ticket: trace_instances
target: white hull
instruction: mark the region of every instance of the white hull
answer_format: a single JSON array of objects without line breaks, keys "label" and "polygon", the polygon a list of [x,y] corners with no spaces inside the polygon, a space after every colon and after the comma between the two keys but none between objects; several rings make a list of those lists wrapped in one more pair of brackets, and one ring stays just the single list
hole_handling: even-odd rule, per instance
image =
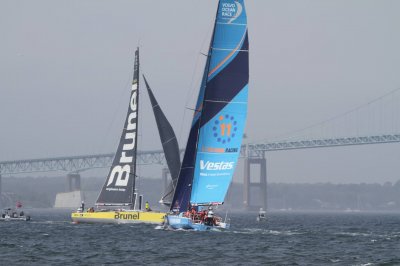
[{"label": "white hull", "polygon": [[7,209],[5,209],[3,213],[0,213],[0,221],[28,221],[31,219],[29,215],[25,215],[23,211],[16,210],[9,208]]},{"label": "white hull", "polygon": [[0,217],[0,221],[6,221],[4,222],[13,221],[28,221],[30,220],[30,216],[13,217],[12,217],[7,216],[5,217]]}]

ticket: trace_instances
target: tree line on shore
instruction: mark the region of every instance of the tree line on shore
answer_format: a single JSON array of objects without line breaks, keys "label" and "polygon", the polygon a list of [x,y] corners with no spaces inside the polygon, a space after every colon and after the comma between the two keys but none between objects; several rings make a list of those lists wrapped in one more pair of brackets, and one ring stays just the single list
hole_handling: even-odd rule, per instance
[{"label": "tree line on shore", "polygon": [[[394,183],[388,182],[381,184],[376,183],[370,184],[363,183],[359,184],[307,183],[294,184],[286,183],[269,183],[267,187],[267,201],[269,210],[310,210],[314,211],[333,210],[341,211],[345,210],[352,211],[387,211],[400,210],[400,180]],[[67,184],[66,177],[3,177],[1,204],[5,207],[15,204],[16,201],[22,201],[26,207],[41,208],[48,208],[53,207],[55,199],[57,193],[66,192]],[[161,185],[160,179],[140,179],[138,185],[140,190],[150,202],[156,205],[162,193],[163,189]],[[226,199],[226,205],[233,209],[243,209],[243,184],[233,183]],[[91,177],[83,177],[81,183],[82,191],[99,191],[104,182],[103,178]],[[259,187],[252,187],[250,193],[250,204],[256,208],[262,205],[262,194]]]}]

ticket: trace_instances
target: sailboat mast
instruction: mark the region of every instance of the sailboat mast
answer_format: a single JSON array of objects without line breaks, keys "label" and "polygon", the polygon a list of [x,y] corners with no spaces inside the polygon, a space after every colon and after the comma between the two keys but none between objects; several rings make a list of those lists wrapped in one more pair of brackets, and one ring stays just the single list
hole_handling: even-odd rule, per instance
[{"label": "sailboat mast", "polygon": [[[135,56],[134,71],[132,83],[132,90],[136,89],[137,93],[136,97],[136,101],[135,101],[137,106],[136,113],[139,114],[139,70],[140,66],[139,59],[139,48],[138,46],[135,52]],[[131,200],[132,206],[131,204],[131,209],[133,209],[135,205],[135,199],[136,201],[135,194],[136,177],[137,159],[137,147],[134,151],[134,162],[135,164],[133,173],[132,192]],[[135,142],[137,146],[138,140],[138,136],[139,130],[138,132],[139,127],[138,124],[139,120],[139,116],[137,114],[136,119],[136,129],[137,129],[135,137]]]},{"label": "sailboat mast", "polygon": [[[212,36],[210,41],[209,50],[207,56],[207,60],[202,84],[205,84],[202,86],[206,87],[207,85],[208,79],[208,75],[210,68],[210,61],[213,49],[212,45],[214,41],[215,36],[215,32],[217,20],[216,18],[214,21],[213,31]],[[206,96],[207,94],[207,90],[204,90],[204,95],[201,106],[204,108],[205,106],[205,102],[207,98]],[[196,151],[198,148],[199,136],[200,136],[199,132],[201,128],[202,127],[198,127],[197,131],[198,131],[196,142]],[[217,8],[216,15],[215,17],[217,18],[220,7],[221,2],[219,1]],[[202,117],[200,114],[199,120],[199,124],[201,125]],[[196,161],[197,153],[195,153],[194,160],[195,161]]]},{"label": "sailboat mast", "polygon": [[[218,4],[215,18],[214,23],[212,36],[210,41],[209,50],[207,55],[207,59],[202,83],[204,87],[204,93],[204,94],[201,105],[203,109],[205,106],[205,102],[207,98],[206,96],[207,94],[207,90],[205,90],[207,86],[208,79],[208,75],[210,68],[210,61],[212,54],[213,49],[212,45],[214,41],[217,22],[218,10],[219,12],[221,2],[219,0]],[[202,110],[198,112],[200,112],[199,121],[199,126],[197,129],[196,147],[194,157],[194,166],[195,164],[197,159],[197,155],[200,133],[201,128],[202,116],[201,114]],[[193,175],[192,179],[189,193],[191,194],[193,186],[194,177]],[[189,197],[189,204],[191,199]]]},{"label": "sailboat mast", "polygon": [[139,63],[139,49],[135,53],[134,71],[131,90],[129,100],[128,110],[117,150],[108,174],[102,189],[96,203],[97,206],[129,206],[131,209],[135,202],[134,194],[136,171],[137,141],[138,135],[137,137],[138,107]]},{"label": "sailboat mast", "polygon": [[[185,152],[174,193],[170,211],[179,209],[180,213],[186,211],[190,202],[190,197],[194,174],[194,168],[195,168],[199,137],[200,125],[200,119],[203,107],[204,107],[204,96],[207,83],[213,40],[214,42],[216,25],[217,22],[215,18],[213,32],[211,37],[207,59],[200,88],[197,102],[195,112],[193,116],[192,125],[189,135]],[[220,6],[220,2],[219,1],[216,16],[217,17]]]}]

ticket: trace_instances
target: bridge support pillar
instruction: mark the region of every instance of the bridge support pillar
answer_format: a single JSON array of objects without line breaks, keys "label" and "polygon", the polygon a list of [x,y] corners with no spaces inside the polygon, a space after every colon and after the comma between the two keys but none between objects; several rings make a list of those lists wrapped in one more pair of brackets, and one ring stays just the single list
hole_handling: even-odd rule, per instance
[{"label": "bridge support pillar", "polygon": [[81,189],[81,179],[80,174],[76,173],[69,173],[67,176],[67,192],[78,191]]},{"label": "bridge support pillar", "polygon": [[[245,158],[244,163],[244,184],[243,199],[244,207],[248,210],[253,210],[257,209],[261,207],[265,210],[267,209],[267,166],[265,157],[260,158]],[[259,182],[252,182],[251,177],[251,165],[260,165],[260,177]],[[253,187],[259,187],[259,193],[260,197],[258,204],[253,204],[251,195],[252,196],[256,197],[255,193],[253,193]]]},{"label": "bridge support pillar", "polygon": [[2,205],[2,177],[0,172],[0,207],[4,207]]}]

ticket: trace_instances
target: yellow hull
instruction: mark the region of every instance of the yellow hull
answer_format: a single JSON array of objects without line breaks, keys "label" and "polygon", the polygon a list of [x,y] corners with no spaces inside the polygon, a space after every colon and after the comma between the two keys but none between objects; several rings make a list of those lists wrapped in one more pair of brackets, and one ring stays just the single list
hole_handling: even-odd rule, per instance
[{"label": "yellow hull", "polygon": [[71,215],[72,221],[76,223],[116,223],[120,224],[125,223],[142,223],[159,224],[163,222],[165,217],[166,213],[153,211],[149,212],[143,211],[106,211],[102,212],[73,212]]}]

